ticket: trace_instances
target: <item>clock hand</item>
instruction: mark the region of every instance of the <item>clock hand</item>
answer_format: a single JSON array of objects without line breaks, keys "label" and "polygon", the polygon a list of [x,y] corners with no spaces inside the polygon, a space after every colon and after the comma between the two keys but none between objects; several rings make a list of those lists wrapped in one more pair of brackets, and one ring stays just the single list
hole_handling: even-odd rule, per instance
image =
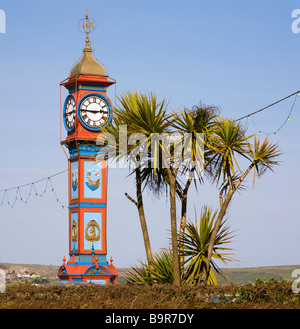
[{"label": "clock hand", "polygon": [[73,111],[67,112],[66,111],[64,115],[65,117],[70,115],[76,112],[74,109]]},{"label": "clock hand", "polygon": [[105,113],[105,111],[101,110],[81,110],[83,111],[93,113]]}]

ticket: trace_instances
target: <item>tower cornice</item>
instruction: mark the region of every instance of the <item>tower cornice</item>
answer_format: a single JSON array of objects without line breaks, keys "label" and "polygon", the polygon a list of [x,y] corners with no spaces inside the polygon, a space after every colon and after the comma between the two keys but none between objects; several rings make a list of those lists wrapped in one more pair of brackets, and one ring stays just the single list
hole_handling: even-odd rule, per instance
[{"label": "tower cornice", "polygon": [[92,74],[87,75],[81,74],[77,76],[74,76],[76,77],[66,79],[60,83],[60,84],[68,89],[73,86],[77,84],[77,85],[81,83],[92,84],[107,86],[108,86],[112,85],[116,83],[115,81],[108,77],[104,77],[96,75],[90,75]]}]

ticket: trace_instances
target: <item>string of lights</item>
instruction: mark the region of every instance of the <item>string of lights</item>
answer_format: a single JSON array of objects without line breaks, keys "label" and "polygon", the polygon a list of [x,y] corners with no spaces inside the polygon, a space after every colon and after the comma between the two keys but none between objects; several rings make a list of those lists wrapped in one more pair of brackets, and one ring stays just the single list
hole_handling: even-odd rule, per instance
[{"label": "string of lights", "polygon": [[[3,193],[1,202],[0,207],[6,205],[10,206],[13,209],[18,201],[23,202],[27,206],[29,200],[32,196],[39,197],[45,196],[49,187],[54,196],[56,201],[63,209],[68,208],[68,206],[65,206],[60,200],[55,190],[53,182],[51,178],[55,177],[68,171],[69,170],[65,170],[60,172],[42,179],[26,184],[2,190],[0,190],[0,193]],[[38,193],[37,187],[36,185],[41,182],[45,182],[45,186],[42,193]],[[15,190],[15,195],[13,201],[9,196],[8,191],[12,191]],[[24,197],[24,188],[28,187],[29,185],[30,187],[29,191],[26,197]],[[23,188],[23,193],[22,191]]]},{"label": "string of lights", "polygon": [[300,92],[300,90],[299,90],[295,92],[275,102],[271,104],[256,111],[246,115],[240,118],[235,120],[235,121],[239,121],[245,118],[249,118],[247,117],[254,115],[267,109],[287,99],[297,94],[298,96]]},{"label": "string of lights", "polygon": [[[257,130],[259,134],[265,134],[269,135],[272,134],[276,134],[289,122],[297,100],[298,96],[300,96],[300,90],[298,90],[298,91],[279,100],[261,109],[244,116],[234,121],[239,121],[244,119],[247,118],[247,120],[245,124],[245,129],[247,129],[249,125],[249,121],[251,121],[251,122]],[[261,129],[256,123],[253,118],[253,116],[260,112],[261,112],[279,103],[291,97],[295,96],[290,110],[286,118],[281,125],[277,129],[272,132],[268,132],[261,130]]]}]

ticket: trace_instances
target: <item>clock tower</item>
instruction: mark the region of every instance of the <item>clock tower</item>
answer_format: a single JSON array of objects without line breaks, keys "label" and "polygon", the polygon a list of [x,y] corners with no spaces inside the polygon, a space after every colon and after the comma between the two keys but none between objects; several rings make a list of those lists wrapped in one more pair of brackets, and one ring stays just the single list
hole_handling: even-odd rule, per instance
[{"label": "clock tower", "polygon": [[107,95],[107,88],[116,82],[108,76],[105,69],[95,57],[90,44],[89,33],[94,30],[94,22],[90,20],[87,13],[82,25],[86,34],[85,47],[79,61],[72,67],[68,78],[61,82],[61,86],[65,87],[69,93],[64,102],[63,110],[61,114],[67,134],[67,138],[60,143],[68,149],[69,187],[69,261],[64,256],[62,265],[59,269],[58,274],[60,281],[79,282],[89,282],[97,284],[115,284],[118,274],[111,257],[109,264],[107,260],[107,239],[106,235],[107,217],[107,170],[106,159],[95,161],[101,149],[96,142],[103,127],[110,124],[112,113],[111,101]]}]

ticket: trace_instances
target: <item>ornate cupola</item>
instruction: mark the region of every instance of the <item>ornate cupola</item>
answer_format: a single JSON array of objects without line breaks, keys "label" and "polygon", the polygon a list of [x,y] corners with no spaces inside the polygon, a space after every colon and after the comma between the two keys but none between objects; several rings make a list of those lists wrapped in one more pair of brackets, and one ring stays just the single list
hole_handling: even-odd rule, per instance
[{"label": "ornate cupola", "polygon": [[[100,63],[94,56],[91,46],[89,38],[89,33],[87,28],[86,31],[86,45],[83,51],[83,55],[82,56],[77,63],[74,64],[70,72],[69,79],[76,77],[80,75],[95,75],[103,77],[108,77],[108,74]],[[94,22],[89,23],[88,16],[88,14],[86,14],[86,24],[83,26],[88,26],[93,29],[93,24]]]}]

